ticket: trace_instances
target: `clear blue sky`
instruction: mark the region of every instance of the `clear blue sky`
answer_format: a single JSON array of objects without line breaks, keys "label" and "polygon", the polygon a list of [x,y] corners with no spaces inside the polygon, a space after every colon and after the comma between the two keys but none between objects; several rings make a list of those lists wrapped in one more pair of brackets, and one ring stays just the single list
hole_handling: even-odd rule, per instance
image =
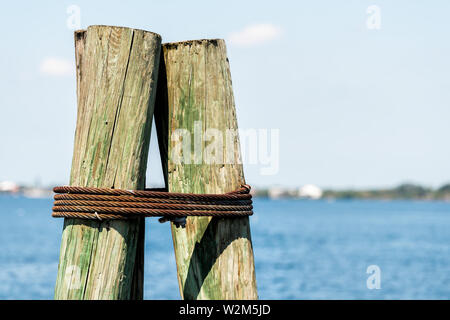
[{"label": "clear blue sky", "polygon": [[[272,1],[223,1],[9,1],[1,6],[0,98],[0,179],[31,183],[38,178],[45,184],[67,183],[70,169],[76,113],[75,78],[64,68],[73,63],[73,31],[66,26],[68,5],[77,5],[81,10],[81,28],[96,24],[118,25],[145,29],[161,34],[164,42],[201,38],[223,38],[227,40],[240,128],[280,128],[280,169],[277,175],[261,176],[256,165],[246,165],[246,178],[250,184],[261,186],[276,184],[294,186],[310,183],[325,187],[357,187],[390,186],[407,180],[434,186],[450,181],[450,24],[449,20],[450,2],[446,1]],[[377,5],[381,10],[381,30],[369,30],[366,26],[368,5]],[[156,146],[153,139],[148,180],[160,182],[159,163]]]}]

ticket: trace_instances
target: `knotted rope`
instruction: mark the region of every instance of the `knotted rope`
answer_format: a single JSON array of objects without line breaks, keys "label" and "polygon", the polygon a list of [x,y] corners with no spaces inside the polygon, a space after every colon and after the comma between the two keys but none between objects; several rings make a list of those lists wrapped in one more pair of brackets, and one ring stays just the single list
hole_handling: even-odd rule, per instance
[{"label": "knotted rope", "polygon": [[166,192],[161,189],[131,190],[100,188],[63,186],[52,189],[56,194],[54,198],[53,217],[60,217],[105,220],[128,219],[143,217],[162,217],[161,222],[168,220],[183,221],[179,219],[188,216],[238,217],[253,215],[253,209],[249,185],[244,185],[236,191],[223,194],[206,194],[176,193]]}]

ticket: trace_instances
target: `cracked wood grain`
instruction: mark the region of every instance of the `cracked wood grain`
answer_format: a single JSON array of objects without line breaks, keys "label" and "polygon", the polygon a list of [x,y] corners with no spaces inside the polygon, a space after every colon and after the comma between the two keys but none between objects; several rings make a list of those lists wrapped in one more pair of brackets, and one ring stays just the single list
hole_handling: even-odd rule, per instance
[{"label": "cracked wood grain", "polygon": [[[70,184],[75,186],[141,189],[145,188],[145,176],[156,89],[161,42],[160,36],[151,32],[128,28],[104,26],[91,26],[85,31],[77,31],[75,35],[78,110]],[[128,221],[90,221],[78,219],[65,219],[60,252],[60,257],[55,292],[55,299],[142,299],[143,283],[144,220]]]},{"label": "cracked wood grain", "polygon": [[[225,135],[226,129],[237,129],[236,114],[230,73],[224,40],[195,40],[185,42],[164,44],[161,57],[155,116],[157,131],[166,183],[170,192],[209,193],[223,193],[235,190],[245,183],[243,168],[239,161],[228,161],[224,158],[216,163],[208,164],[203,161],[199,164],[175,163],[172,158],[172,153],[178,141],[172,141],[171,134],[178,129],[187,129],[192,135],[196,123],[200,124],[202,133],[209,129],[217,129]],[[205,217],[188,217],[186,229],[176,228],[172,223],[172,232],[181,297],[185,299],[257,299],[253,251],[248,217],[225,219]],[[240,159],[239,136],[232,141],[231,150],[224,150],[223,157],[230,151],[235,159]],[[202,141],[203,151],[208,146],[208,142]]]}]

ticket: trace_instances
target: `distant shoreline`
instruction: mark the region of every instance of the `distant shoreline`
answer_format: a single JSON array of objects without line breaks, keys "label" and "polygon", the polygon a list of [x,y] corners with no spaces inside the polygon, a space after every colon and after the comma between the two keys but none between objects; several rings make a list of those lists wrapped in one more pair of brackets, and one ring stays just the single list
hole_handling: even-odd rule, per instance
[{"label": "distant shoreline", "polygon": [[[426,187],[414,184],[402,184],[393,188],[368,189],[364,190],[358,190],[350,189],[342,190],[324,189],[319,199],[357,199],[390,200],[435,200],[450,201],[450,184],[446,184],[436,189]],[[277,192],[276,197],[273,196],[269,187],[264,189],[258,189],[254,190],[253,195],[254,197],[277,198],[288,198],[292,199],[309,198],[300,196],[296,190],[291,190],[285,189]]]}]

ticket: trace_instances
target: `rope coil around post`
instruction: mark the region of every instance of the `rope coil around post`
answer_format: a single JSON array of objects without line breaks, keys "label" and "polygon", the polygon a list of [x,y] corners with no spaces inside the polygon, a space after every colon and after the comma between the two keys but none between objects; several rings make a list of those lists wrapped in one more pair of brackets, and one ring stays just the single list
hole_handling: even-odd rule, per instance
[{"label": "rope coil around post", "polygon": [[100,188],[63,186],[54,188],[55,195],[52,216],[57,217],[103,220],[132,219],[143,217],[162,217],[159,222],[172,221],[178,226],[185,227],[186,216],[236,217],[249,216],[253,214],[252,198],[249,185],[244,185],[237,190],[223,194],[206,194],[176,193],[166,192],[161,189],[131,190]]}]

